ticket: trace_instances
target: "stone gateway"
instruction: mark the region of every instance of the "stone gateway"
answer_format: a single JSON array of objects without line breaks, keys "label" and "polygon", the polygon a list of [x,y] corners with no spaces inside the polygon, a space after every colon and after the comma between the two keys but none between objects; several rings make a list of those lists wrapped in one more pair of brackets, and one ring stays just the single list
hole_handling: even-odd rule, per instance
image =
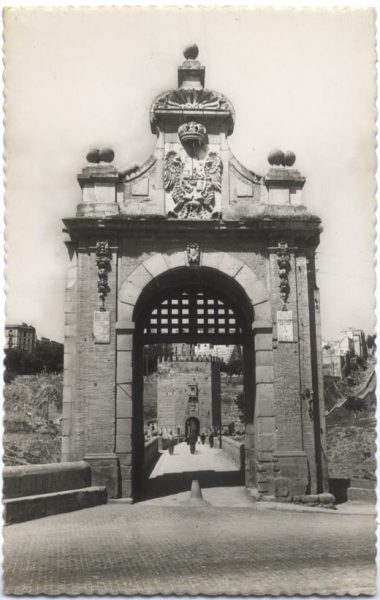
[{"label": "stone gateway", "polygon": [[301,199],[305,179],[294,166],[295,153],[273,150],[266,175],[259,175],[241,165],[232,154],[227,141],[234,128],[234,105],[222,94],[205,88],[205,67],[197,60],[198,50],[195,45],[186,49],[184,62],[178,69],[178,88],[162,93],[154,100],[150,110],[151,131],[157,138],[155,150],[143,165],[119,171],[113,164],[114,152],[108,148],[91,149],[78,180],[83,194],[75,217],[64,220],[70,261],[65,298],[65,352],[62,461],[87,460],[92,468],[94,485],[106,484],[109,497],[135,498],[141,484],[144,456],[143,397],[143,345],[157,343],[187,343],[235,344],[243,347],[245,415],[245,484],[261,496],[283,498],[326,491],[325,430],[321,357],[319,300],[315,272],[315,250],[319,243],[320,219],[308,212]]}]

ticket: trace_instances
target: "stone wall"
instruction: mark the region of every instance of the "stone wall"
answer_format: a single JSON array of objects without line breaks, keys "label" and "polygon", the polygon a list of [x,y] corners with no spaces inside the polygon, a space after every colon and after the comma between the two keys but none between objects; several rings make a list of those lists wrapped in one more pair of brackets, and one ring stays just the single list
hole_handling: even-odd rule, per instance
[{"label": "stone wall", "polygon": [[226,454],[239,468],[239,469],[244,470],[244,457],[245,453],[244,448],[244,444],[225,436],[222,436],[222,449]]},{"label": "stone wall", "polygon": [[5,499],[44,494],[65,490],[83,488],[87,487],[91,485],[91,470],[89,465],[83,461],[68,463],[57,463],[42,465],[30,465],[11,467],[5,467],[3,471],[3,478],[4,484],[3,493]]},{"label": "stone wall", "polygon": [[154,438],[148,441],[145,441],[144,448],[144,472],[145,476],[149,476],[159,456],[158,438]]}]

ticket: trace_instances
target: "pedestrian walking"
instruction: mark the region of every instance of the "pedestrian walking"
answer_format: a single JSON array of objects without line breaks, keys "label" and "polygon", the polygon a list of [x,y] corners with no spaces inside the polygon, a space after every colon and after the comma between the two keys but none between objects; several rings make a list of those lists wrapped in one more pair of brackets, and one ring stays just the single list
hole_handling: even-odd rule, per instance
[{"label": "pedestrian walking", "polygon": [[172,431],[170,431],[168,437],[168,444],[169,454],[172,455],[173,455],[174,451],[174,439]]},{"label": "pedestrian walking", "polygon": [[213,448],[214,444],[214,435],[212,429],[209,435],[209,444],[210,448]]},{"label": "pedestrian walking", "polygon": [[191,454],[195,454],[195,448],[197,440],[197,437],[196,432],[191,430],[189,434],[189,438],[190,452]]},{"label": "pedestrian walking", "polygon": [[204,432],[202,432],[201,437],[200,435],[202,445],[204,445],[206,438],[206,436]]}]

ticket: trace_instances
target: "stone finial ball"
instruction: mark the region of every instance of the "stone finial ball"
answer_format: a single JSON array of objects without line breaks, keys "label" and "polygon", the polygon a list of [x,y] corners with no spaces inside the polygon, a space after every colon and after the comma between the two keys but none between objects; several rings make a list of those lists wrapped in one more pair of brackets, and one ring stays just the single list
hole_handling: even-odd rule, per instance
[{"label": "stone finial ball", "polygon": [[284,159],[285,165],[290,167],[294,165],[296,158],[296,157],[295,153],[289,150],[288,150],[284,152]]},{"label": "stone finial ball", "polygon": [[189,60],[194,60],[198,57],[199,51],[197,44],[193,44],[186,46],[186,47],[183,52],[184,57]]},{"label": "stone finial ball", "polygon": [[86,156],[87,161],[91,163],[98,163],[100,162],[99,149],[97,148],[91,148],[88,152]]},{"label": "stone finial ball", "polygon": [[107,162],[109,163],[113,161],[115,155],[113,150],[111,148],[105,147],[99,150],[100,161]]},{"label": "stone finial ball", "polygon": [[284,165],[284,154],[283,150],[275,149],[270,152],[268,156],[268,160],[269,164],[275,166],[279,166]]}]

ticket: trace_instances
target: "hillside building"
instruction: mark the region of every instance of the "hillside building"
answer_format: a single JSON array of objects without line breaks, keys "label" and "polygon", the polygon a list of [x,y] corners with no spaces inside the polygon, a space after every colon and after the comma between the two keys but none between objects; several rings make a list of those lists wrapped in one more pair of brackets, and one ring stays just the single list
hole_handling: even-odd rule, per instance
[{"label": "hillside building", "polygon": [[25,322],[21,324],[13,324],[5,325],[5,349],[18,349],[30,352],[32,352],[34,349],[36,341],[36,331],[34,327],[26,324]]}]

